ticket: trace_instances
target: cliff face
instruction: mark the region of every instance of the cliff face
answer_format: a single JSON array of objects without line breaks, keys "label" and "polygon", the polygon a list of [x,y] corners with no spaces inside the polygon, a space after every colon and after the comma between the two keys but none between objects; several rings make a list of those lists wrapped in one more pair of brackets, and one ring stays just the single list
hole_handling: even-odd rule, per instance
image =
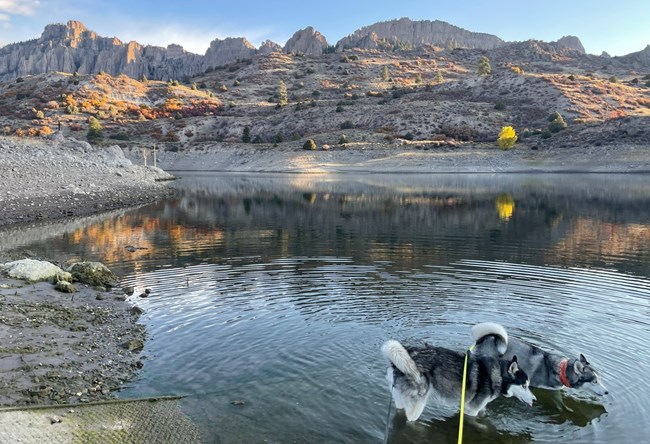
[{"label": "cliff face", "polygon": [[154,46],[144,46],[136,42],[123,43],[119,39],[101,37],[77,21],[70,21],[66,24],[48,25],[38,39],[6,46],[0,49],[0,81],[21,76],[56,71],[85,74],[103,71],[112,75],[125,74],[134,78],[145,76],[152,79],[177,79],[202,73],[209,66],[224,64],[255,52],[254,48],[244,39],[227,39],[223,41],[213,41],[205,56],[187,52],[180,45],[170,45],[166,48]]},{"label": "cliff face", "polygon": [[224,65],[235,61],[249,58],[256,54],[256,49],[249,41],[244,38],[227,38],[222,40],[218,39],[213,40],[205,54],[203,62],[203,70],[213,67]]},{"label": "cliff face", "polygon": [[416,47],[426,44],[444,47],[482,49],[486,50],[495,48],[504,44],[503,40],[493,35],[471,32],[442,21],[413,21],[407,18],[378,23],[359,29],[349,36],[340,40],[336,46],[339,51],[348,48],[375,49],[384,41],[391,43],[404,43]]},{"label": "cliff face", "polygon": [[284,53],[318,56],[322,55],[324,51],[328,46],[326,38],[319,32],[315,31],[313,27],[310,26],[302,30],[297,31],[286,43],[284,47]]}]

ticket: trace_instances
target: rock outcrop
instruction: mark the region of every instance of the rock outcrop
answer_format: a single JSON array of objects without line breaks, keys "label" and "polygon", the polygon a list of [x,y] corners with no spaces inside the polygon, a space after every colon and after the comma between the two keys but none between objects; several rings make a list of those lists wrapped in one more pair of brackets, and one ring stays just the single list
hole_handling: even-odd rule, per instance
[{"label": "rock outcrop", "polygon": [[[185,51],[181,46],[172,44],[166,48],[154,46],[144,46],[136,42],[124,43],[117,38],[108,38],[99,36],[77,21],[70,21],[66,24],[55,24],[46,26],[40,38],[25,42],[8,45],[0,49],[0,81],[27,75],[32,75],[56,71],[85,74],[96,73],[103,71],[112,75],[125,74],[133,78],[147,77],[153,79],[177,79],[193,76],[204,72],[206,63],[227,63],[251,51],[246,52],[241,49],[244,44],[235,42],[231,46],[214,44],[204,56]],[[248,43],[254,53],[255,49]]]},{"label": "rock outcrop", "polygon": [[581,42],[579,38],[575,36],[563,36],[562,38],[552,43],[559,47],[565,48],[577,51],[582,54],[586,53],[585,49]]},{"label": "rock outcrop", "polygon": [[490,57],[499,60],[518,63],[524,61],[553,61],[553,59],[570,57],[572,58],[584,56],[584,52],[566,46],[557,42],[545,42],[537,40],[527,40],[529,41],[507,43],[493,51]]},{"label": "rock outcrop", "polygon": [[636,52],[623,56],[613,58],[624,63],[633,65],[638,68],[644,68],[642,69],[650,68],[650,43],[646,48],[640,51]]},{"label": "rock outcrop", "polygon": [[56,71],[77,72],[81,74],[96,73],[102,71],[115,75],[123,73],[134,78],[145,76],[157,79],[177,78],[194,75],[201,72],[201,56],[187,52],[177,45],[170,45],[167,49],[153,46],[143,46],[136,42],[123,43],[119,39],[101,37],[86,28],[81,22],[69,21],[66,25],[61,24],[47,25],[40,38],[26,42],[13,44],[0,49],[0,80],[26,75]]},{"label": "rock outcrop", "polygon": [[203,70],[224,65],[235,61],[249,58],[256,54],[256,49],[246,38],[227,38],[222,40],[218,39],[213,40],[205,54],[203,62]]},{"label": "rock outcrop", "polygon": [[282,46],[270,40],[265,40],[260,46],[257,50],[258,54],[265,55],[272,54],[270,53],[277,52],[282,52]]},{"label": "rock outcrop", "polygon": [[336,43],[337,52],[347,48],[375,49],[384,45],[406,45],[415,48],[426,44],[449,48],[465,48],[489,50],[503,45],[504,41],[494,35],[471,32],[442,21],[413,21],[407,18],[377,23],[360,29]]},{"label": "rock outcrop", "polygon": [[320,56],[328,46],[327,39],[319,32],[312,27],[311,26],[298,31],[287,41],[283,49],[285,53],[303,55]]}]

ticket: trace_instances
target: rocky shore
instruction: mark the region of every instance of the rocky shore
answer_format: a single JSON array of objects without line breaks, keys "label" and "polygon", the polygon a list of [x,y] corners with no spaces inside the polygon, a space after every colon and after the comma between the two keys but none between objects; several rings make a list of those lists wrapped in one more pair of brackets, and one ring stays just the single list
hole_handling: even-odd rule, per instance
[{"label": "rocky shore", "polygon": [[28,140],[6,137],[0,139],[0,226],[39,220],[48,220],[99,213],[113,209],[140,205],[152,202],[172,193],[164,181],[173,177],[159,168],[138,166],[125,158],[120,146],[104,147],[93,147],[88,142],[67,138],[55,138],[51,140]]},{"label": "rocky shore", "polygon": [[[52,282],[11,277],[0,269],[0,335],[3,339],[0,345],[0,406],[86,402],[110,398],[124,382],[132,378],[143,364],[140,355],[145,339],[144,327],[138,323],[139,312],[126,301],[127,297],[121,289],[82,281],[72,283],[76,291],[66,293],[56,289]],[[0,138],[0,226],[13,232],[30,228],[27,223],[69,218],[149,203],[171,194],[167,180],[173,177],[159,168],[138,166],[126,159],[120,147],[94,147],[87,143],[73,139],[57,138],[43,141]],[[0,248],[0,265],[22,257],[17,253]]]},{"label": "rocky shore", "polygon": [[[104,273],[110,276],[107,282],[81,274],[64,272],[51,263],[29,259],[0,264],[0,333],[3,339],[0,349],[0,406],[56,404],[95,401],[109,398],[144,365],[140,355],[145,339],[145,328],[136,322],[141,312],[126,302],[127,296],[120,288],[111,288],[108,284],[117,284],[117,278],[106,268]],[[22,269],[32,267],[26,275]],[[10,264],[20,264],[16,268]]]}]

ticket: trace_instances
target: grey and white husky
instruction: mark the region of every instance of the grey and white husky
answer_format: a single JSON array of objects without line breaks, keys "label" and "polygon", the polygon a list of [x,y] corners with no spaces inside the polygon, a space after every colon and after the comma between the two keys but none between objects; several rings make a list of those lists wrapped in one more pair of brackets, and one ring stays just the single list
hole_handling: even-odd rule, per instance
[{"label": "grey and white husky", "polygon": [[[526,372],[530,379],[530,386],[554,390],[559,390],[565,387],[580,389],[585,389],[599,396],[609,393],[601,382],[601,378],[596,370],[581,353],[578,358],[567,358],[556,352],[544,350],[538,346],[510,337],[507,342],[507,346],[502,358],[507,359],[517,355],[518,366]],[[477,345],[492,337],[500,337],[505,333],[505,329],[499,324],[489,322],[478,324],[472,327],[472,333]]]},{"label": "grey and white husky", "polygon": [[[426,344],[413,347],[406,347],[396,340],[389,340],[382,345],[382,352],[389,362],[387,377],[396,407],[405,410],[408,421],[418,420],[430,397],[445,405],[460,405],[465,354],[447,349]],[[500,338],[486,339],[468,357],[464,414],[475,417],[487,404],[500,396],[510,397],[514,396],[530,406],[536,398],[528,388],[529,384],[527,375],[518,366],[518,357],[507,360],[499,357],[498,348],[503,340],[507,341],[507,336]]]}]

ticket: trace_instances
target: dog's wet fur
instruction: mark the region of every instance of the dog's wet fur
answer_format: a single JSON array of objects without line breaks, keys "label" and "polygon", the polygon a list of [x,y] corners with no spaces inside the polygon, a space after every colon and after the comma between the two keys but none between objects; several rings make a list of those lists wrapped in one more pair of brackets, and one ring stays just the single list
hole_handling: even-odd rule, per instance
[{"label": "dog's wet fur", "polygon": [[[413,346],[405,346],[394,340],[389,340],[382,347],[382,352],[389,362],[387,377],[395,404],[398,409],[404,409],[408,420],[413,422],[419,418],[429,399],[442,404],[460,406],[465,353],[425,344]],[[530,392],[528,377],[518,364],[518,357],[514,356],[507,360],[500,355],[507,344],[507,335],[503,329],[498,333],[484,338],[469,355],[467,366],[465,405],[464,411],[466,415],[475,416],[485,408],[487,404],[501,396],[509,397],[514,396],[529,405],[537,398]]]}]

